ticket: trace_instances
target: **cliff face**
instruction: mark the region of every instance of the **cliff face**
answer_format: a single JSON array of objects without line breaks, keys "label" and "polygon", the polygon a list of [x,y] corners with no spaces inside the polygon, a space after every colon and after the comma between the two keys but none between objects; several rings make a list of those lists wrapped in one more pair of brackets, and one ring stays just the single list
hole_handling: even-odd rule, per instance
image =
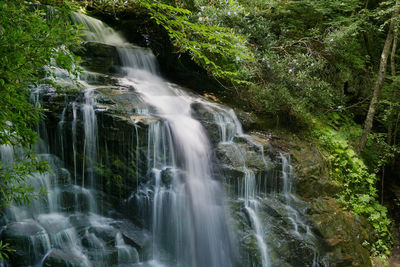
[{"label": "cliff face", "polygon": [[290,139],[287,144],[290,148],[290,153],[293,157],[297,175],[297,194],[310,205],[309,216],[314,221],[327,245],[327,249],[330,260],[337,266],[371,266],[371,260],[369,254],[370,245],[375,241],[374,230],[365,217],[355,215],[345,210],[336,199],[337,195],[343,188],[338,184],[332,180],[329,174],[329,166],[325,155],[311,142],[303,141],[296,137]]},{"label": "cliff face", "polygon": [[[276,176],[282,169],[282,165],[279,161],[279,152],[291,154],[292,163],[295,167],[295,177],[294,190],[299,199],[297,204],[297,209],[303,212],[313,229],[324,252],[323,258],[327,260],[331,266],[370,266],[369,248],[366,243],[372,244],[375,239],[372,228],[365,218],[351,214],[343,209],[335,198],[337,193],[342,190],[341,186],[331,180],[329,176],[329,167],[324,155],[310,140],[302,139],[286,130],[269,129],[264,126],[274,124],[264,120],[260,119],[254,114],[236,109],[236,113],[244,128],[252,133],[252,139],[262,144],[265,149],[265,154],[275,163],[271,166],[270,171],[266,174],[262,157],[253,151],[258,150],[252,143],[245,139],[236,139],[248,165],[257,176],[272,180],[278,185],[282,182]],[[139,130],[158,118],[129,117],[129,111],[135,109],[132,104],[136,94],[129,92],[122,92],[108,87],[99,89],[101,102],[109,107],[102,117],[109,123],[100,123],[105,127],[103,132],[110,136],[113,128],[122,138],[114,138],[114,142],[119,142],[122,147],[127,145],[123,140],[133,132],[132,120],[141,122]],[[239,193],[239,188],[244,176],[241,159],[235,158],[235,153],[230,146],[218,145],[219,133],[211,112],[199,103],[192,106],[193,116],[200,120],[207,130],[211,141],[215,146],[215,153],[219,163],[216,169],[221,169],[227,179],[224,181],[229,192],[234,195]],[[271,245],[275,242],[283,246],[298,247],[298,253],[287,257],[287,263],[294,265],[307,253],[307,245],[302,251],[301,241],[293,239],[289,234],[286,238],[284,233],[290,232],[290,228],[284,227],[288,224],[287,211],[276,202],[272,203],[267,201],[262,204],[265,211],[263,220],[273,224],[280,224],[281,226],[270,231],[276,234]],[[240,212],[240,207],[233,204],[232,207],[242,235],[246,237],[246,231],[245,215]],[[244,246],[249,254],[259,255],[256,248],[255,240],[244,241]],[[82,55],[86,61],[88,66],[93,63],[93,49],[89,43],[87,53]],[[106,65],[107,72],[113,72],[112,65]],[[105,62],[109,62],[113,54],[110,49],[108,58]],[[112,166],[114,174],[118,172],[118,168]],[[130,144],[130,148],[136,148],[137,144]],[[101,53],[102,57],[108,53]],[[287,240],[282,243],[277,241]],[[143,148],[147,145],[141,144]],[[116,188],[111,190],[117,192]]]},{"label": "cliff face", "polygon": [[[18,253],[11,258],[11,266],[31,265],[40,262],[47,266],[77,266],[131,264],[152,260],[158,242],[167,261],[179,254],[168,245],[176,235],[161,230],[161,236],[155,236],[155,197],[160,192],[173,195],[176,184],[187,187],[185,160],[177,156],[183,149],[176,136],[165,137],[170,122],[155,112],[156,107],[144,104],[143,97],[135,88],[136,84],[129,86],[120,82],[122,65],[121,58],[114,46],[96,42],[86,42],[80,54],[85,71],[83,77],[88,90],[76,90],[57,95],[51,87],[41,89],[38,96],[46,111],[46,119],[38,129],[47,153],[43,155],[50,163],[53,170],[48,184],[49,200],[44,210],[27,209],[25,213],[33,213],[29,218],[9,218],[3,221],[4,229],[1,238],[15,247]],[[234,240],[222,244],[238,254],[232,260],[232,265],[245,266],[371,266],[369,252],[363,245],[374,240],[370,226],[364,219],[343,210],[334,198],[341,188],[330,180],[328,168],[323,156],[314,145],[285,131],[270,131],[267,120],[237,109],[236,116],[233,109],[179,87],[191,96],[190,117],[199,122],[205,130],[210,149],[210,168],[211,184],[223,185],[221,201],[211,208],[227,207],[227,221]],[[161,45],[158,51],[165,49],[160,60],[170,62],[161,64],[164,73],[172,72],[164,66],[173,66],[176,59],[165,46]],[[202,94],[224,95],[207,81],[192,88]],[[180,160],[155,172],[154,161],[168,162],[170,154]],[[178,217],[173,209],[157,211],[165,218]],[[145,31],[146,39],[162,41],[163,36],[154,37]],[[125,32],[138,21],[122,23]],[[194,72],[192,67],[187,77],[206,77]],[[231,104],[235,95],[220,98]],[[175,207],[176,198],[167,199],[168,205]],[[194,218],[198,210],[191,210],[191,214]],[[240,124],[249,133],[243,134]],[[162,147],[164,154],[154,150]],[[190,84],[188,78],[184,78],[185,84]],[[64,250],[72,246],[71,253]],[[169,83],[172,88],[179,86]],[[151,112],[142,112],[145,108]],[[158,195],[160,202],[163,196]]]},{"label": "cliff face", "polygon": [[[150,23],[146,23],[147,27],[136,27],[142,25],[144,20],[137,20],[138,14],[126,14],[126,20],[119,25],[122,31],[135,42],[151,47],[159,58],[161,69],[166,76],[183,84],[187,84],[198,93],[215,98],[233,107],[245,129],[251,132],[268,147],[276,151],[283,151],[290,154],[296,170],[296,180],[295,191],[299,198],[308,204],[305,211],[317,229],[318,234],[323,241],[331,266],[371,266],[369,252],[370,246],[376,239],[373,228],[364,217],[355,215],[344,209],[337,200],[337,194],[344,189],[330,178],[329,171],[329,166],[325,155],[307,138],[299,138],[303,134],[297,130],[291,131],[290,126],[282,129],[276,128],[277,122],[274,118],[267,118],[257,115],[248,103],[242,104],[243,100],[238,100],[234,92],[230,92],[209,80],[204,72],[196,67],[185,54],[178,57],[173,53],[173,47],[166,41],[162,30]],[[226,168],[227,164],[223,164],[226,172],[235,173],[234,167]],[[224,163],[227,159],[226,152],[220,154]],[[212,131],[209,127],[209,132],[213,135]],[[254,158],[251,162],[258,162]],[[244,107],[245,111],[239,110]],[[139,28],[144,30],[139,32]],[[291,125],[290,121],[286,125]],[[202,82],[198,83],[199,78]]]},{"label": "cliff face", "polygon": [[[292,133],[286,129],[278,130],[274,120],[263,118],[253,113],[247,106],[245,112],[234,106],[242,106],[235,98],[234,92],[228,92],[212,81],[185,56],[177,57],[162,30],[156,25],[149,23],[143,24],[148,18],[139,19],[137,14],[130,14],[115,25],[123,31],[128,39],[142,45],[151,47],[157,56],[162,73],[169,78],[187,85],[197,92],[213,100],[226,102],[234,108],[244,129],[252,133],[252,139],[263,145],[272,163],[270,171],[265,173],[263,159],[253,151],[258,150],[249,140],[236,140],[248,166],[258,176],[270,181],[275,179],[276,187],[283,186],[276,174],[282,172],[282,164],[279,159],[279,151],[291,155],[292,163],[295,167],[295,180],[293,190],[298,197],[297,209],[302,211],[318,239],[319,246],[323,247],[324,255],[320,255],[329,262],[330,266],[370,266],[369,246],[375,239],[372,228],[365,218],[351,214],[343,209],[336,199],[336,194],[343,188],[329,178],[329,167],[324,155],[312,142],[298,137],[302,132]],[[206,129],[213,144],[218,164],[215,169],[221,169],[226,178],[226,187],[231,194],[239,194],[239,188],[243,178],[242,159],[235,158],[235,153],[230,146],[218,145],[219,135],[212,113],[199,103],[192,106],[192,115],[200,120]],[[281,246],[298,248],[298,254],[287,256],[286,262],[293,265],[301,261],[302,255],[312,254],[312,248],[307,253],[307,245],[289,235],[285,236],[290,230],[288,219],[287,211],[276,202],[272,203],[266,202],[262,204],[266,211],[263,220],[271,224],[281,224],[279,228],[271,229],[275,236],[271,240]],[[113,108],[104,113],[103,118],[111,122],[116,120],[124,124],[112,129],[124,129],[133,120],[140,120],[144,127],[158,118],[131,118],[122,111],[136,108],[130,106],[133,93],[128,92],[122,93],[109,88],[99,89],[101,97],[105,103],[113,103]],[[115,73],[114,64],[119,60],[112,47],[101,47],[88,43],[86,51],[82,56],[87,67],[94,70],[102,69],[103,73]],[[247,240],[242,244],[248,254],[257,255],[248,262],[260,262],[260,256],[256,248],[255,240]],[[242,219],[246,216],[233,204],[234,213],[243,237],[248,235],[246,223]],[[114,138],[124,146],[124,139]],[[129,128],[123,136],[127,136],[133,130]],[[131,143],[130,148],[138,145]],[[143,149],[147,144],[140,144]],[[106,127],[104,133],[109,132]],[[306,258],[303,264],[307,264]],[[116,168],[112,167],[115,173]]]}]

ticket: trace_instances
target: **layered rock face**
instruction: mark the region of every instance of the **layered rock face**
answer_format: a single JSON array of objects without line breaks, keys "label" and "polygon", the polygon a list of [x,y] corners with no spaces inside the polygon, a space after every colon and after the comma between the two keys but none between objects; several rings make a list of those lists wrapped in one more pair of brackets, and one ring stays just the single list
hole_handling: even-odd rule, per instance
[{"label": "layered rock face", "polygon": [[[43,200],[35,201],[32,207],[12,207],[2,218],[1,238],[17,249],[7,264],[11,266],[27,266],[37,264],[45,266],[181,266],[205,266],[199,257],[206,249],[196,250],[190,259],[179,254],[192,244],[180,244],[179,240],[190,241],[198,245],[208,244],[217,247],[227,247],[225,258],[215,258],[215,262],[229,262],[228,266],[370,266],[368,252],[360,245],[366,240],[371,242],[369,227],[364,220],[340,209],[333,197],[340,188],[329,182],[321,155],[302,141],[260,132],[245,134],[238,118],[232,109],[208,100],[174,84],[164,82],[179,93],[185,92],[191,119],[198,122],[206,135],[209,165],[210,190],[222,195],[206,209],[214,209],[226,214],[222,221],[215,221],[224,239],[215,240],[210,237],[200,241],[186,237],[179,238],[182,233],[193,232],[197,229],[182,221],[180,209],[193,214],[188,217],[192,223],[211,221],[216,218],[195,218],[202,208],[202,203],[190,203],[191,209],[177,205],[182,188],[190,186],[187,173],[192,170],[188,163],[196,164],[183,158],[185,148],[179,141],[179,132],[170,131],[173,122],[155,105],[149,105],[144,99],[145,95],[138,88],[147,81],[137,80],[129,84],[123,80],[129,71],[124,66],[124,59],[115,45],[91,41],[84,44],[81,64],[85,69],[81,78],[83,87],[57,95],[51,87],[41,86],[36,98],[48,112],[38,131],[42,141],[38,145],[40,154],[50,165],[53,172],[31,178],[36,187],[45,187],[48,191]],[[187,191],[186,202],[205,201],[192,191]],[[254,120],[241,113],[240,117],[250,130]],[[163,96],[168,101],[165,105],[176,105],[172,98]],[[184,225],[176,230],[166,218],[171,218],[173,224]],[[128,47],[140,53],[150,53],[139,48]]]}]

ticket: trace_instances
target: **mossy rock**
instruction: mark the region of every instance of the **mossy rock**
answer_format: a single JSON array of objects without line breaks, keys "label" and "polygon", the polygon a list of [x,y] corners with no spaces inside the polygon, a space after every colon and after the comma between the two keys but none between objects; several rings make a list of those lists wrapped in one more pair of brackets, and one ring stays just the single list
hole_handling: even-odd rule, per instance
[{"label": "mossy rock", "polygon": [[363,247],[364,240],[371,244],[375,239],[374,231],[371,226],[365,218],[360,216],[357,216],[347,211],[344,211],[336,200],[331,198],[317,198],[311,204],[311,208],[312,212],[311,217],[318,227],[328,246],[329,250],[328,255],[329,261],[332,266],[371,266],[371,261],[368,247]]},{"label": "mossy rock", "polygon": [[101,43],[93,42],[83,42],[82,45],[83,49],[74,51],[77,55],[81,56],[81,60],[80,65],[88,70],[105,74],[112,73],[116,73],[115,65],[119,65],[120,61],[116,48],[113,46]]}]

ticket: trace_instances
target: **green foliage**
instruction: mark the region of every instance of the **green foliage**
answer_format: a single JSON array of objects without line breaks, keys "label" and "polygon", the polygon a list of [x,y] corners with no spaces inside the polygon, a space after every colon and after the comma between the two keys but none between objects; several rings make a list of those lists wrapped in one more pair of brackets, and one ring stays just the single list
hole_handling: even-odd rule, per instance
[{"label": "green foliage", "polygon": [[[35,193],[31,187],[25,183],[28,176],[36,172],[42,172],[46,170],[46,164],[34,155],[32,146],[37,140],[35,127],[41,117],[41,107],[30,102],[29,98],[31,87],[44,82],[43,78],[45,74],[44,66],[49,65],[54,61],[59,66],[71,72],[75,70],[73,66],[76,58],[68,52],[67,46],[78,44],[79,33],[77,27],[73,26],[69,19],[70,6],[66,0],[56,9],[44,6],[37,5],[20,0],[5,0],[0,3],[0,101],[1,105],[0,114],[0,145],[12,146],[18,153],[12,164],[0,165],[0,199],[0,206],[8,205],[13,202],[17,204],[27,204],[31,198],[37,198],[41,192]],[[47,4],[58,3],[58,1],[42,1]]]},{"label": "green foliage", "polygon": [[334,180],[342,184],[344,189],[339,195],[339,199],[344,206],[356,214],[365,216],[374,228],[378,238],[376,242],[372,244],[371,251],[373,255],[389,255],[392,244],[392,236],[389,228],[391,223],[387,216],[387,209],[378,202],[377,198],[378,196],[376,186],[378,180],[376,175],[370,173],[367,167],[362,160],[355,153],[353,149],[348,143],[346,136],[327,125],[315,120],[314,123],[315,128],[313,133],[319,142],[319,145],[328,153],[328,159],[330,164],[331,176]]},{"label": "green foliage", "polygon": [[368,139],[366,149],[362,152],[362,156],[367,165],[372,173],[379,175],[383,168],[387,165],[392,162],[393,159],[400,153],[400,149],[398,145],[391,145],[387,143],[387,133],[381,133],[375,132],[370,135]]},{"label": "green foliage", "polygon": [[246,41],[245,37],[236,33],[231,29],[214,24],[204,23],[202,17],[197,18],[187,9],[172,6],[167,4],[155,2],[140,1],[140,4],[147,9],[153,19],[167,31],[175,47],[181,52],[187,52],[192,56],[193,60],[217,78],[231,82],[234,84],[247,84],[252,71],[245,66],[247,62],[254,59],[251,52],[246,46]]},{"label": "green foliage", "polygon": [[29,93],[29,86],[39,82],[43,74],[43,66],[50,64],[53,57],[62,68],[72,71],[74,59],[63,47],[78,43],[76,28],[69,21],[65,19],[67,10],[63,9],[57,10],[53,16],[61,16],[57,19],[48,19],[46,11],[38,9],[31,5],[27,4],[23,1],[3,1],[0,5],[1,28],[0,47],[0,95],[3,107],[0,114],[0,144],[18,145],[26,147],[35,142],[36,136],[33,127],[39,120],[39,108],[34,106],[28,101]]},{"label": "green foliage", "polygon": [[370,61],[369,48],[364,45],[364,35],[372,35],[377,29],[371,22],[371,15],[364,6],[364,2],[356,0],[338,1],[317,0],[277,1],[261,1],[257,0],[245,1],[239,0],[221,1],[194,0],[192,1],[175,1],[176,5],[188,7],[193,11],[192,17],[197,17],[197,21],[210,26],[222,26],[232,29],[232,34],[247,37],[247,49],[254,54],[255,61],[246,61],[244,66],[253,72],[247,76],[252,85],[247,88],[240,88],[250,93],[256,108],[265,112],[277,114],[285,113],[295,117],[300,120],[309,121],[309,113],[319,114],[345,105],[348,99],[343,89],[347,83],[353,92],[364,86],[364,82],[368,82],[369,77],[365,77],[365,72]]},{"label": "green foliage", "polygon": [[2,239],[1,241],[0,239],[0,261],[8,259],[8,254],[15,252],[16,250],[11,248],[8,243],[3,243]]},{"label": "green foliage", "polygon": [[18,157],[13,159],[13,162],[4,164],[0,161],[0,174],[2,178],[0,189],[0,195],[2,196],[1,205],[3,206],[7,206],[11,204],[22,205],[26,205],[30,204],[31,200],[39,198],[45,192],[41,188],[39,192],[35,192],[33,187],[26,182],[27,178],[34,173],[38,172],[42,173],[48,170],[48,166],[47,163],[39,159],[33,152],[21,151],[21,155]]}]

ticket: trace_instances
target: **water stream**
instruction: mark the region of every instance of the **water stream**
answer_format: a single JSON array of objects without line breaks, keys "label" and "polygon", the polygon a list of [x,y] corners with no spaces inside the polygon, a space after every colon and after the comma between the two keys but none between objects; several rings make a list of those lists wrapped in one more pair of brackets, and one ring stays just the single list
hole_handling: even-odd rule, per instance
[{"label": "water stream", "polygon": [[[210,267],[231,266],[292,266],[280,258],[279,253],[292,253],[279,251],[280,246],[273,237],[276,225],[265,212],[267,203],[281,206],[282,220],[291,223],[288,227],[295,239],[309,245],[308,266],[319,266],[318,241],[304,217],[296,206],[301,202],[293,194],[295,176],[288,156],[276,152],[275,164],[265,153],[263,144],[244,134],[240,123],[233,110],[205,99],[161,77],[155,57],[151,51],[130,44],[119,34],[99,20],[80,14],[75,14],[73,20],[87,27],[85,41],[115,47],[119,60],[115,65],[117,72],[112,78],[114,94],[129,93],[135,107],[127,116],[134,129],[125,136],[129,141],[121,152],[135,168],[125,178],[134,180],[133,190],[118,203],[126,205],[125,211],[108,207],[114,199],[104,195],[103,189],[111,186],[103,177],[102,171],[110,164],[112,144],[103,140],[104,117],[98,115],[109,109],[97,101],[101,93],[97,92],[96,75],[86,71],[80,79],[84,93],[72,99],[67,98],[60,110],[56,129],[57,141],[52,141],[51,131],[45,124],[39,127],[38,132],[44,146],[38,147],[38,154],[49,163],[52,172],[32,175],[30,182],[37,190],[41,187],[47,191],[43,199],[34,200],[30,207],[11,206],[2,218],[2,238],[24,247],[20,259],[12,258],[7,264],[11,266],[108,266],[176,266]],[[219,166],[218,151],[224,151],[236,160],[234,171],[241,173],[236,180]],[[15,156],[12,146],[0,146],[1,161],[9,165]],[[38,96],[47,92],[49,87],[41,86],[36,89],[35,102],[45,101]],[[253,165],[257,159],[260,163],[256,169]],[[249,153],[255,157],[254,161],[249,158]],[[282,169],[272,168],[273,163]],[[239,214],[244,219],[236,221]]]}]

